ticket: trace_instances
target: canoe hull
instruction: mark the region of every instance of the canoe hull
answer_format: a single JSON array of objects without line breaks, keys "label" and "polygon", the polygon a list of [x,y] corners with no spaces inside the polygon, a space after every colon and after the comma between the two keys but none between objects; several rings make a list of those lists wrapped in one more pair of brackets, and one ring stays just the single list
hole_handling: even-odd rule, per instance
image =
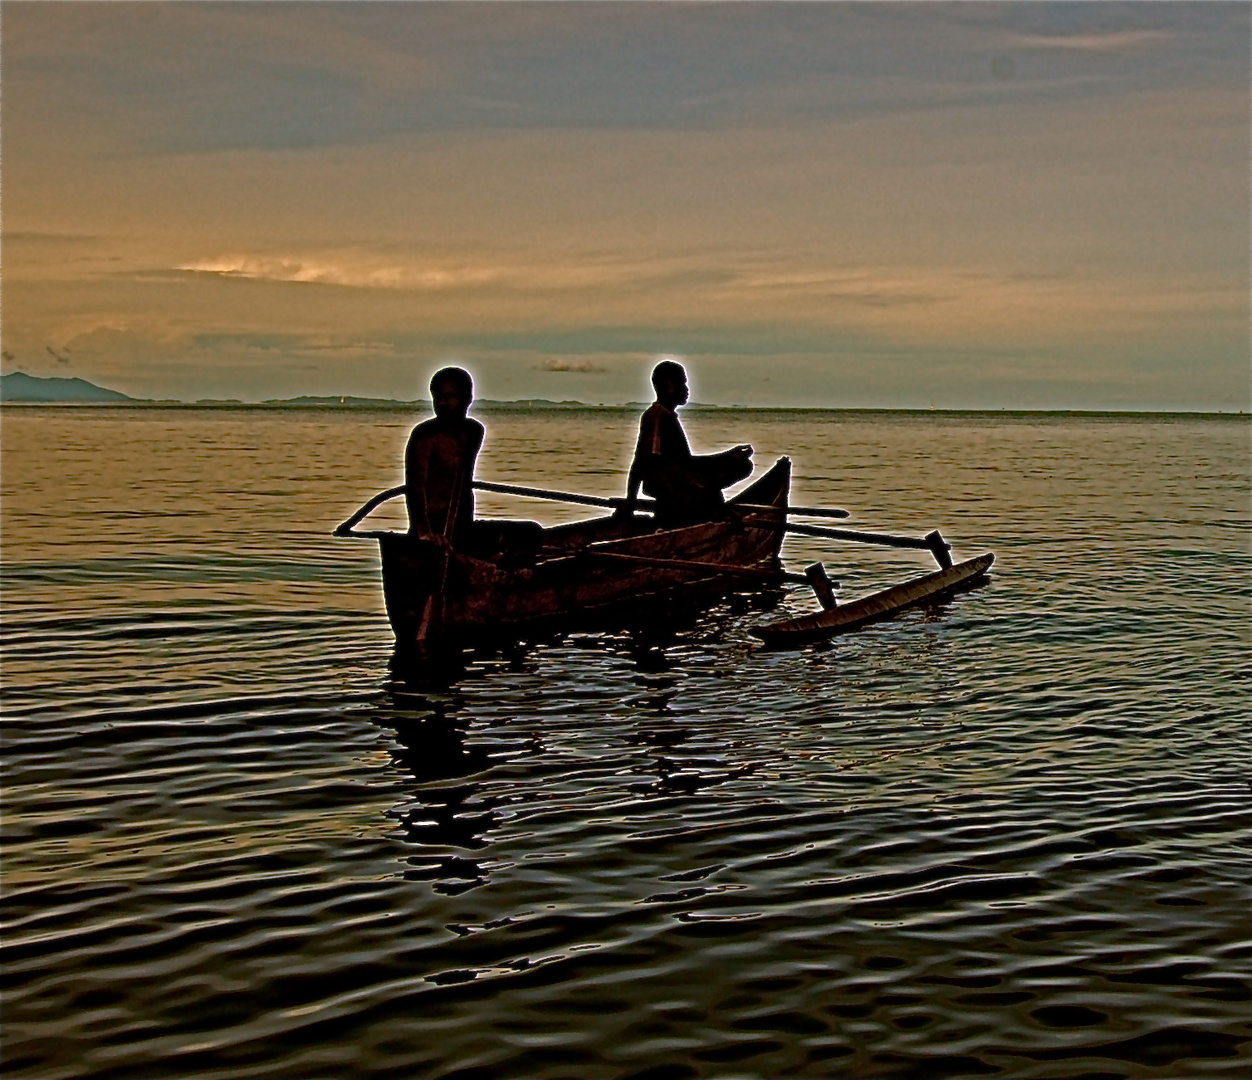
[{"label": "canoe hull", "polygon": [[795,619],[751,627],[750,632],[770,645],[780,647],[799,645],[849,631],[879,620],[888,618],[905,609],[933,600],[960,589],[969,587],[984,577],[994,560],[993,554],[987,553],[851,602]]},{"label": "canoe hull", "polygon": [[[648,518],[602,518],[544,530],[542,556],[534,566],[511,569],[458,553],[447,557],[434,545],[400,533],[379,533],[386,608],[399,650],[457,647],[522,639],[565,628],[619,625],[631,616],[664,610],[674,602],[699,606],[739,589],[781,580],[780,551],[790,477],[790,462],[785,458],[728,504],[727,519],[682,528],[655,530]],[[777,511],[736,511],[735,502],[776,507]],[[753,521],[776,521],[776,528],[745,526],[743,519],[749,515]]]}]

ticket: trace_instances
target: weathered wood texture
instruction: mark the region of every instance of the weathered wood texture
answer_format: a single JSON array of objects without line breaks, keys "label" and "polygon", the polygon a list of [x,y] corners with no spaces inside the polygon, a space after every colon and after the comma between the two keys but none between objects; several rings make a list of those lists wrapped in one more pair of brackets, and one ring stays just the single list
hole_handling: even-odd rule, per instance
[{"label": "weathered wood texture", "polygon": [[829,608],[807,616],[751,628],[751,633],[771,645],[778,646],[798,645],[838,634],[890,616],[909,607],[925,602],[969,584],[982,577],[993,563],[994,555],[988,553],[897,585],[849,603]]},{"label": "weathered wood texture", "polygon": [[[603,518],[545,529],[541,554],[533,567],[511,569],[455,552],[446,563],[436,545],[399,533],[379,532],[386,608],[400,648],[515,638],[565,624],[609,623],[615,611],[676,594],[712,599],[743,587],[745,578],[783,580],[778,555],[784,535],[782,529],[743,528],[744,513],[785,522],[791,463],[785,458],[728,504],[726,519],[681,528],[657,530],[648,518]],[[614,554],[633,557],[629,559],[604,558]],[[432,595],[441,596],[441,603],[430,604]],[[745,512],[739,504],[755,507]]]}]

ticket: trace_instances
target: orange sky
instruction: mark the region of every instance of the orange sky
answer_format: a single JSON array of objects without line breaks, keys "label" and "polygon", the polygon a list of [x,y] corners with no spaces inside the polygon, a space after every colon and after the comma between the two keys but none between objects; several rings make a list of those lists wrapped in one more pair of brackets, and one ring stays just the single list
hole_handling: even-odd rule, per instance
[{"label": "orange sky", "polygon": [[142,397],[265,399],[315,393],[417,398],[434,366],[460,361],[474,370],[480,396],[625,401],[647,397],[647,371],[659,355],[687,360],[697,401],[887,407],[1247,408],[1249,385],[1249,8],[1224,3],[1057,4],[166,4],[3,4],[3,370],[78,376]]}]

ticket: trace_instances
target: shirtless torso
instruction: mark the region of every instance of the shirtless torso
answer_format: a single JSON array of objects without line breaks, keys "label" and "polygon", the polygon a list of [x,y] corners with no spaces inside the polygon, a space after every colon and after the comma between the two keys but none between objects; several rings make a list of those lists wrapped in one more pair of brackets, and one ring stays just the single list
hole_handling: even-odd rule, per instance
[{"label": "shirtless torso", "polygon": [[677,414],[677,408],[689,399],[685,373],[679,365],[668,362],[659,365],[652,377],[658,398],[643,415],[628,483],[627,512],[632,512],[640,488],[657,502],[656,515],[659,523],[668,526],[683,525],[718,517],[725,502],[721,490],[752,473],[752,446],[742,445],[716,455],[693,455]]},{"label": "shirtless torso", "polygon": [[437,416],[417,426],[410,435],[405,452],[405,482],[410,534],[430,538],[444,536],[455,546],[465,541],[474,518],[474,498],[472,484],[475,462],[484,438],[483,425],[464,416],[448,418]]}]

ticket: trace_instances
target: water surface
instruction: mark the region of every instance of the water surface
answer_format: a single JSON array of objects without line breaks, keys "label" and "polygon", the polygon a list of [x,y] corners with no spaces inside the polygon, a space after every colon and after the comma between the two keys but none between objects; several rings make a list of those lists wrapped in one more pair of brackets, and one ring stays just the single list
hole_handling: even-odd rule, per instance
[{"label": "water surface", "polygon": [[[368,495],[400,482],[399,457],[411,419],[395,412],[6,408],[3,416],[4,1066],[12,1077],[651,1077],[1186,1077],[1247,1075],[1252,1065],[1252,776],[1249,731],[1249,426],[1237,418],[949,414],[691,413],[686,423],[698,451],[751,441],[760,464],[791,455],[797,502],[849,507],[852,527],[919,534],[939,527],[960,559],[992,549],[998,557],[989,586],[800,653],[764,651],[746,630],[762,616],[746,601],[715,608],[661,649],[612,635],[580,636],[515,657],[480,661],[447,693],[422,693],[393,683],[373,545],[328,535]],[[636,418],[625,411],[490,414],[480,477],[617,496]],[[789,538],[783,556],[793,569],[822,558],[847,599],[928,569],[928,554]],[[479,511],[556,522],[582,517],[580,508],[480,495]],[[813,598],[797,588],[780,614],[813,610]]]}]

